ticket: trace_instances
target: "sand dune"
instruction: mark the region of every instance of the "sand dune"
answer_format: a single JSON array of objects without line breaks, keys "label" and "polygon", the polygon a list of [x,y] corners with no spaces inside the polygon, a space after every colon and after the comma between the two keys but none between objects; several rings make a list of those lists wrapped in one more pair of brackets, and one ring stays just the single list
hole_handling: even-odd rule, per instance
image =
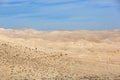
[{"label": "sand dune", "polygon": [[85,30],[75,31],[38,31],[30,29],[2,29],[1,27],[0,32],[0,80],[120,80],[120,30],[102,31],[89,31]]}]

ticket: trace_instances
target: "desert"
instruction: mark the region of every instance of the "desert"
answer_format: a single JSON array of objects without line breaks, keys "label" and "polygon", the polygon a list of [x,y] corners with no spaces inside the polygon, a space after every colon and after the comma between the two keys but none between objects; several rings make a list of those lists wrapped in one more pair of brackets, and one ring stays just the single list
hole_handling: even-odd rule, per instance
[{"label": "desert", "polygon": [[8,29],[0,28],[0,80],[120,80],[120,30],[106,30],[102,31],[92,30],[80,30],[58,31],[60,30],[52,31],[41,31],[30,29]]}]

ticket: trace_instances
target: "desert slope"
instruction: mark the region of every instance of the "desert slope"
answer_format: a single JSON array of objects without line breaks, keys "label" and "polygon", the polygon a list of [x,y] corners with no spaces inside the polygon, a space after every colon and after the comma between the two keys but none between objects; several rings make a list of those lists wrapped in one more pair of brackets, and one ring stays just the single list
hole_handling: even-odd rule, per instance
[{"label": "desert slope", "polygon": [[120,80],[120,30],[102,31],[86,31],[82,30],[78,31],[38,31],[30,29],[2,29],[1,27],[0,32],[0,79],[3,80]]}]

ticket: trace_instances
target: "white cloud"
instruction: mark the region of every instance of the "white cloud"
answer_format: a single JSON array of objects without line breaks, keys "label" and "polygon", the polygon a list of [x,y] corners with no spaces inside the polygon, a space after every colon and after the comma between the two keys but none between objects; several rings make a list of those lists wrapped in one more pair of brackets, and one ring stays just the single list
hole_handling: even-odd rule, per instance
[{"label": "white cloud", "polygon": [[57,3],[66,4],[68,2],[69,3],[70,2],[71,3],[75,1],[78,1],[76,0],[65,0],[67,1],[61,0],[0,0],[0,6],[4,7],[8,7],[11,6],[9,7],[13,6],[11,7],[15,6],[19,6],[28,5],[32,5],[32,6],[37,4],[41,4],[38,6],[43,5],[41,6],[45,5],[46,6],[50,4],[52,5]]},{"label": "white cloud", "polygon": [[116,6],[117,4],[116,5],[116,0],[89,0],[88,3],[89,4],[91,4],[102,5],[105,6],[103,5],[110,6]]},{"label": "white cloud", "polygon": [[28,1],[26,0],[16,0],[18,1],[14,0],[0,0],[0,2],[15,2],[24,1]]},{"label": "white cloud", "polygon": [[75,0],[0,0],[0,2],[4,2],[2,3],[9,2],[23,2],[21,1],[32,2],[30,1],[34,2],[32,1],[37,2],[42,2],[53,3],[64,2],[77,1]]},{"label": "white cloud", "polygon": [[76,0],[37,0],[41,2],[43,2],[54,3],[63,2],[67,2],[74,1]]}]

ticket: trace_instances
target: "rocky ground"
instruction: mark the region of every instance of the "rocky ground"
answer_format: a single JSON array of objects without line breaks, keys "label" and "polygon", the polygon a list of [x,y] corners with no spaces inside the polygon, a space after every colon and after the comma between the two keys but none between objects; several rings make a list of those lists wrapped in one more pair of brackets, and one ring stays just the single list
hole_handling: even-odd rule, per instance
[{"label": "rocky ground", "polygon": [[120,80],[120,30],[102,31],[86,31],[82,30],[78,31],[38,31],[30,29],[2,29],[1,27],[0,32],[0,80]]}]

